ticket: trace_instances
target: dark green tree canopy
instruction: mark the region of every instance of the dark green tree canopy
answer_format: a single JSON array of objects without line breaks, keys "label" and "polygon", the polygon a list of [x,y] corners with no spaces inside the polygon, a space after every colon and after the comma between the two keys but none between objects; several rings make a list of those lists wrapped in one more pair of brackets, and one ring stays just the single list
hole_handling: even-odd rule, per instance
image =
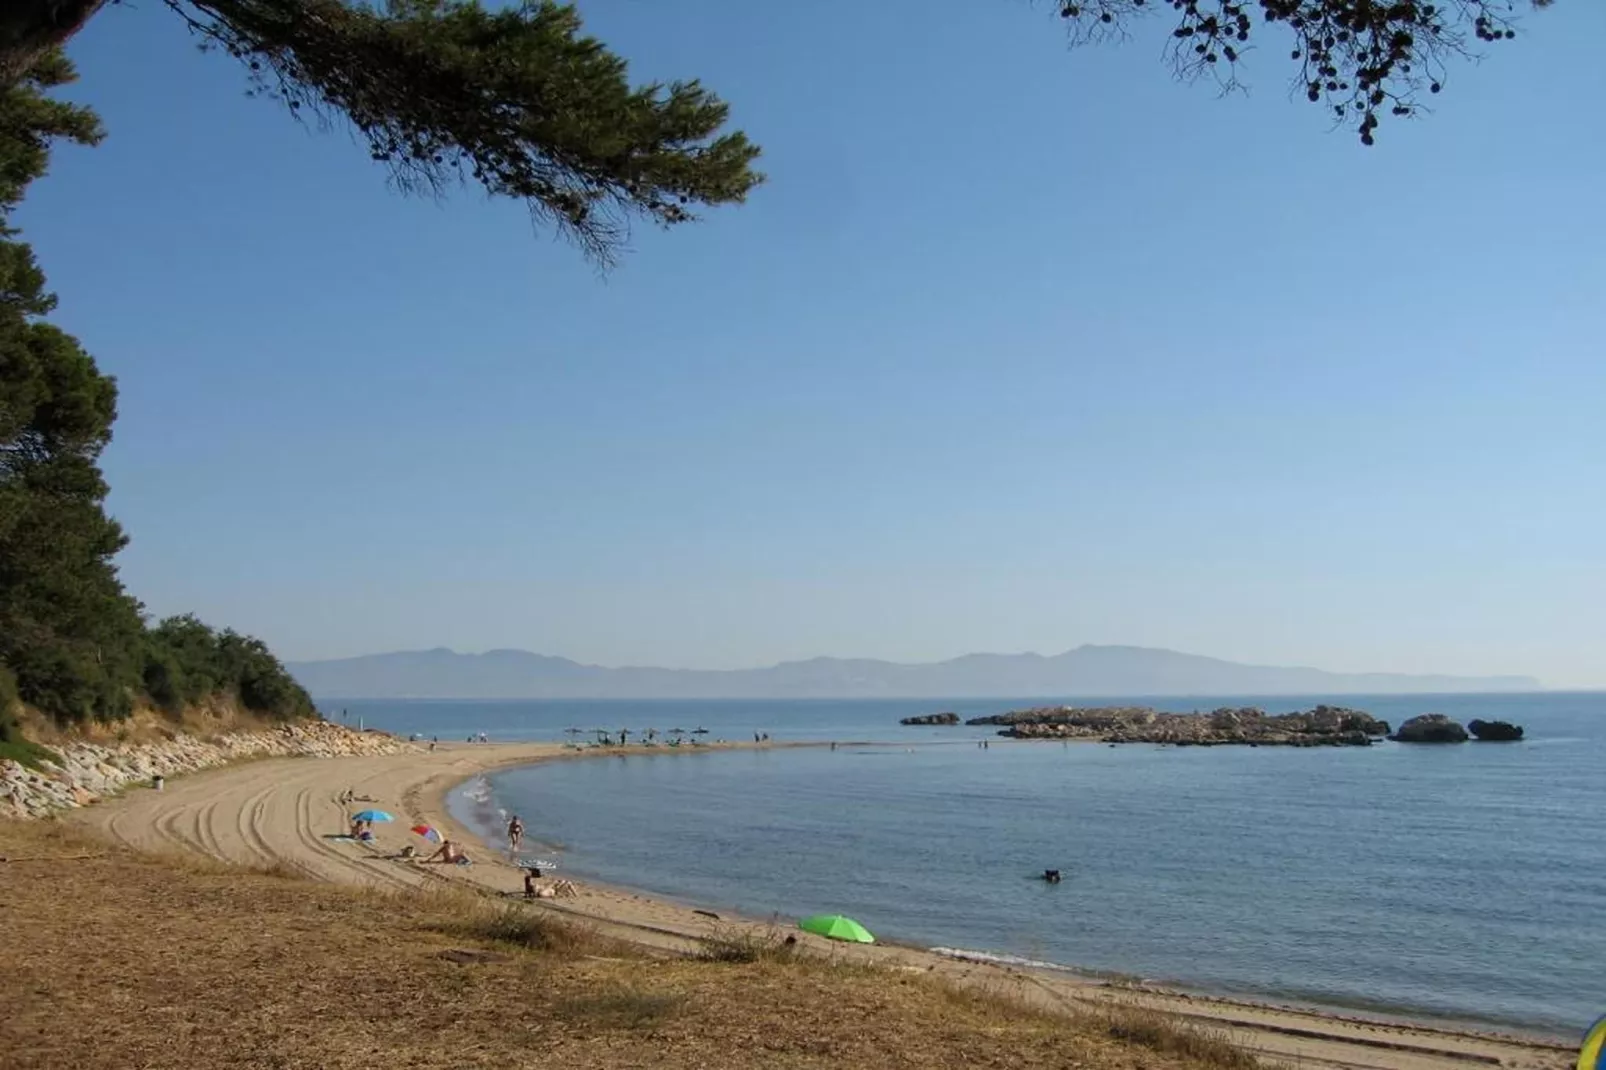
[{"label": "dark green tree canopy", "polygon": [[1553,0],[1056,0],[1060,15],[1071,23],[1073,43],[1123,38],[1142,17],[1163,15],[1171,20],[1167,58],[1177,75],[1187,80],[1213,78],[1225,91],[1238,87],[1239,62],[1251,47],[1267,45],[1269,31],[1284,30],[1282,44],[1296,70],[1293,85],[1298,94],[1329,109],[1339,124],[1353,124],[1364,144],[1371,145],[1382,114],[1404,117],[1418,113],[1423,93],[1436,94],[1442,90],[1449,60],[1469,57],[1477,45],[1515,39],[1518,7],[1548,7]]},{"label": "dark green tree canopy", "polygon": [[[697,206],[740,202],[763,178],[753,167],[760,150],[740,132],[722,132],[729,106],[695,81],[632,86],[624,61],[585,33],[575,8],[546,0],[491,12],[471,0],[388,0],[380,7],[334,0],[164,0],[167,7],[207,44],[244,62],[257,92],[277,98],[295,114],[326,122],[349,121],[403,191],[437,194],[465,181],[525,203],[539,222],[553,226],[602,263],[617,254],[633,217],[668,226],[691,219]],[[18,77],[84,25],[107,0],[8,0],[0,6],[0,85]]]},{"label": "dark green tree canopy", "polygon": [[124,589],[113,561],[128,539],[103,507],[108,488],[97,464],[116,419],[116,387],[73,336],[43,319],[56,305],[31,249],[9,224],[10,216],[31,181],[44,175],[52,143],[60,140],[93,143],[100,135],[93,113],[52,100],[46,91],[72,80],[72,69],[58,52],[50,52],[18,84],[0,88],[0,741],[10,735],[9,708],[17,698],[65,722],[120,717],[144,697],[172,711],[221,696],[249,709],[277,717],[305,716],[313,711],[308,698],[261,642],[226,631],[219,634],[186,617],[147,631],[140,606]]}]

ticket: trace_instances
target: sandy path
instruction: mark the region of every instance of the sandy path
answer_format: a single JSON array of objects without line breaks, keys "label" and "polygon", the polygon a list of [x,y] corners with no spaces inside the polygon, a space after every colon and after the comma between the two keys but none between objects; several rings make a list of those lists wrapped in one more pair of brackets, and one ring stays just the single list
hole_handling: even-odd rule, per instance
[{"label": "sandy path", "polygon": [[[495,767],[573,756],[556,744],[455,745],[397,755],[327,759],[293,758],[246,762],[169,781],[165,791],[137,790],[78,815],[116,840],[141,850],[187,850],[247,865],[288,864],[316,879],[402,889],[454,881],[505,894],[521,888],[521,874],[502,857],[451,821],[444,808],[445,792],[454,784]],[[831,955],[1015,990],[1031,1001],[1060,1007],[1115,1000],[1196,1018],[1226,1031],[1241,1045],[1287,1062],[1381,1070],[1457,1070],[1498,1065],[1520,1070],[1558,1070],[1571,1064],[1575,1053],[1565,1045],[1535,1041],[1099,984],[1062,975],[959,962],[918,950],[833,944],[800,934],[805,944]],[[584,917],[606,931],[658,948],[682,949],[736,919],[716,920],[687,908],[618,889],[586,885],[577,898],[542,904]],[[418,843],[405,829],[421,821],[465,842],[477,863],[469,868],[412,864],[385,857],[405,842]],[[349,812],[337,799],[347,787],[374,801],[367,804],[396,814],[396,824],[379,826],[379,849],[330,838],[346,832]]]}]

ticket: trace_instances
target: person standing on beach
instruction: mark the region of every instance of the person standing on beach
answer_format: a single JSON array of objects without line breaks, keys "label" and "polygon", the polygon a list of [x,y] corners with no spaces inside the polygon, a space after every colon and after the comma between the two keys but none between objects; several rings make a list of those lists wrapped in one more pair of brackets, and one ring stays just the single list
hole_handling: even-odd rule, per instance
[{"label": "person standing on beach", "polygon": [[516,854],[521,844],[524,828],[518,814],[513,814],[507,827],[507,833],[511,851]]}]

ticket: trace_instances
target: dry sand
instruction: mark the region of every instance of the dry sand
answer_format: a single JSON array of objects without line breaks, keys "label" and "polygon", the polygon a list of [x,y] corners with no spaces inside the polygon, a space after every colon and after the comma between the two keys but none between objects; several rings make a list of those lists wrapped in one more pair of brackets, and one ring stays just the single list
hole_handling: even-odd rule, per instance
[{"label": "dry sand", "polygon": [[[145,850],[181,849],[250,865],[285,864],[321,880],[402,888],[448,882],[472,884],[492,893],[514,894],[522,888],[522,876],[503,852],[481,843],[449,817],[444,803],[447,790],[472,776],[498,767],[578,756],[555,744],[443,744],[436,750],[372,757],[261,760],[195,774],[168,783],[165,791],[136,790],[74,816],[125,844]],[[873,962],[893,969],[935,973],[966,983],[1012,991],[1043,1005],[1085,1008],[1089,1002],[1120,1001],[1176,1014],[1225,1031],[1235,1043],[1280,1062],[1394,1070],[1466,1070],[1473,1066],[1501,1066],[1521,1070],[1558,1070],[1572,1063],[1575,1050],[1561,1043],[1346,1015],[1312,1012],[1085,980],[1059,973],[962,962],[915,949],[837,944],[799,933],[804,944],[836,959]],[[689,949],[701,938],[764,922],[709,915],[622,889],[583,884],[575,898],[541,901],[548,908],[581,916],[604,932],[665,950]],[[386,857],[405,843],[420,842],[405,830],[416,823],[430,823],[466,845],[476,864],[466,867],[411,863]],[[373,802],[353,804],[389,810],[398,822],[378,827],[379,849],[331,838],[345,833],[350,811],[338,798],[348,788]],[[684,760],[699,760],[722,746],[686,748]]]}]

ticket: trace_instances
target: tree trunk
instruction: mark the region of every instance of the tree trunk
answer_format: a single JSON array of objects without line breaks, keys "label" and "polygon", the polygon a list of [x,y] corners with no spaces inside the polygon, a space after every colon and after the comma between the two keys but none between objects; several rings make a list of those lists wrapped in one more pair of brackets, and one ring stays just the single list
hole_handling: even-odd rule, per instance
[{"label": "tree trunk", "polygon": [[85,25],[89,18],[104,6],[108,0],[0,0],[0,87],[9,87],[23,79],[41,55],[64,44]]}]

